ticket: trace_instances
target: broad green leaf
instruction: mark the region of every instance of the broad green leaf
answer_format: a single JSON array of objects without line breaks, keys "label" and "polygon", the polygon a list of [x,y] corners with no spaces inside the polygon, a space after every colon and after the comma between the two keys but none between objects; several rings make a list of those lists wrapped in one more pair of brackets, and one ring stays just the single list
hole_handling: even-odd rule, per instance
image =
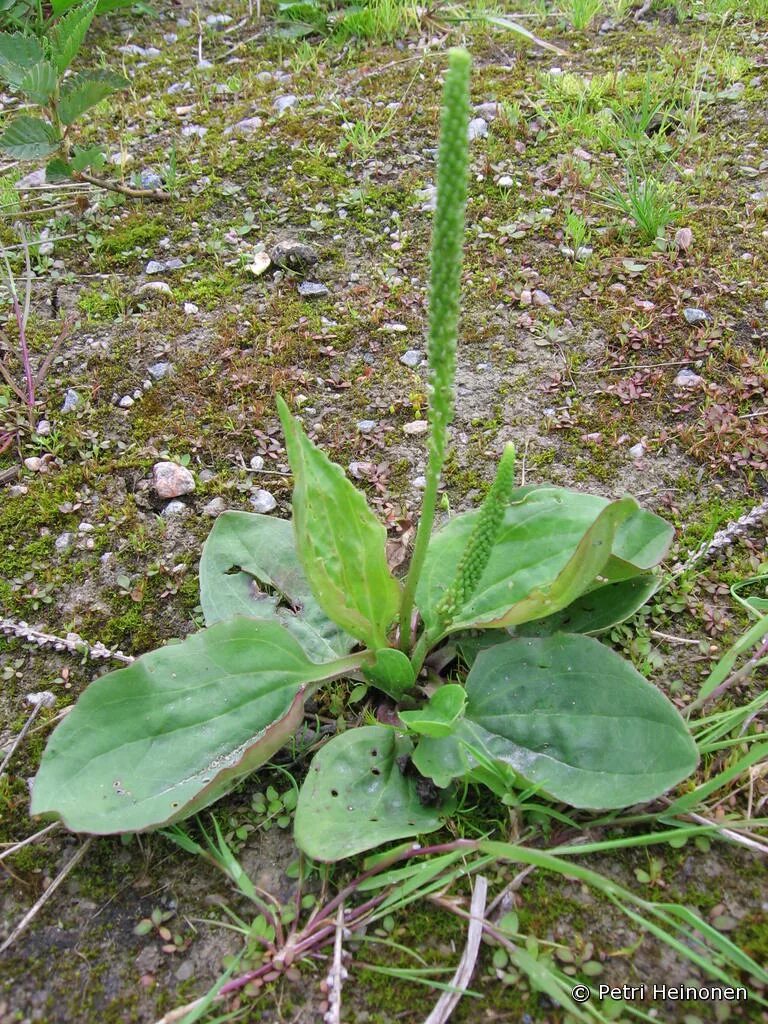
[{"label": "broad green leaf", "polygon": [[96,9],[96,0],[89,0],[59,19],[48,32],[48,37],[52,54],[57,70],[61,75],[69,67],[80,49],[94,16]]},{"label": "broad green leaf", "polygon": [[79,74],[67,80],[62,88],[58,109],[60,118],[63,124],[70,125],[86,111],[117,91],[127,87],[130,83],[122,76],[108,70],[98,70]]},{"label": "broad green leaf", "polygon": [[44,53],[37,39],[32,36],[19,32],[13,33],[0,32],[0,78],[12,87],[18,87],[25,74],[26,70],[44,59]]},{"label": "broad green leaf", "polygon": [[314,757],[299,796],[295,818],[295,840],[300,849],[311,858],[322,861],[336,861],[405,837],[432,832],[441,826],[445,816],[452,808],[451,804],[439,808],[422,804],[417,791],[417,781],[406,773],[411,742],[387,726],[369,726],[350,730],[333,738]]},{"label": "broad green leaf", "polygon": [[[474,594],[451,624],[451,631],[481,626],[496,628],[518,624],[552,614],[566,607],[596,582],[609,559],[617,531],[623,522],[641,512],[632,498],[625,498],[615,502],[558,488],[516,490],[498,534],[489,563]],[[417,592],[416,599],[427,629],[431,628],[439,600],[469,539],[477,514],[472,512],[454,518],[432,538]]]},{"label": "broad green leaf", "polygon": [[657,590],[661,582],[658,576],[651,574],[643,574],[615,583],[603,585],[587,592],[559,612],[545,618],[528,622],[515,628],[516,635],[535,636],[550,635],[557,632],[596,634],[603,632],[624,621],[644,605]]},{"label": "broad green leaf", "polygon": [[292,416],[283,400],[278,396],[278,409],[285,434],[288,457],[294,477],[293,509],[297,551],[316,600],[328,616],[371,649],[387,647],[387,633],[398,611],[401,588],[388,568],[385,549],[386,531],[370,509],[364,497],[346,477],[341,467],[331,462],[326,455],[309,440],[297,419]]},{"label": "broad green leaf", "polygon": [[467,743],[482,749],[486,735],[473,723],[462,717],[451,733],[440,736],[422,735],[412,756],[413,765],[423,776],[430,779],[440,788],[447,788],[454,779],[471,778],[472,770],[478,763],[467,755]]},{"label": "broad green leaf", "polygon": [[49,123],[40,119],[26,115],[22,115],[15,118],[8,126],[0,137],[0,149],[7,153],[13,158],[21,160],[41,158],[49,155],[59,147],[60,141],[53,126]]},{"label": "broad green leaf", "polygon": [[290,631],[302,646],[310,659],[321,663],[348,652],[356,642],[327,617],[314,598],[296,552],[294,531],[290,521],[246,512],[228,511],[219,516],[205,543],[200,564],[201,603],[207,626],[241,615],[277,620]]},{"label": "broad green leaf", "polygon": [[127,667],[93,681],[50,738],[33,789],[31,813],[57,816],[72,830],[101,834],[140,831],[177,821],[219,799],[282,746],[302,722],[304,702],[318,683],[359,667],[365,655],[347,657],[322,666],[311,663],[290,633],[276,623],[241,617],[200,632],[179,643],[148,653]]},{"label": "broad green leaf", "polygon": [[376,656],[375,662],[363,670],[364,677],[374,686],[390,696],[397,702],[413,687],[415,680],[415,674],[410,659],[402,652],[393,648],[384,648],[375,652]]},{"label": "broad green leaf", "polygon": [[674,532],[672,526],[659,517],[639,508],[618,528],[613,546],[612,555],[607,564],[604,575],[607,580],[618,581],[630,578],[640,571],[646,572],[659,564],[667,554],[673,538]]},{"label": "broad green leaf", "polygon": [[409,729],[421,735],[440,738],[447,736],[454,732],[465,708],[466,702],[466,692],[462,686],[455,684],[445,684],[435,691],[425,706],[417,710],[399,712],[399,716]]},{"label": "broad green leaf", "polygon": [[466,721],[477,727],[474,740],[481,740],[484,753],[505,763],[524,779],[555,799],[583,808],[617,808],[654,799],[689,775],[697,764],[696,746],[675,707],[626,661],[591,637],[561,634],[550,637],[513,640],[480,653],[467,679]]},{"label": "broad green leaf", "polygon": [[73,166],[60,158],[55,158],[46,165],[46,181],[53,182],[57,182],[70,179],[72,175]]},{"label": "broad green leaf", "polygon": [[26,69],[18,85],[19,90],[27,97],[35,103],[44,106],[56,89],[57,81],[56,70],[48,60],[42,60]]},{"label": "broad green leaf", "polygon": [[74,146],[71,161],[73,170],[78,171],[82,171],[90,169],[99,170],[105,165],[105,158],[103,150],[97,145],[86,148]]}]

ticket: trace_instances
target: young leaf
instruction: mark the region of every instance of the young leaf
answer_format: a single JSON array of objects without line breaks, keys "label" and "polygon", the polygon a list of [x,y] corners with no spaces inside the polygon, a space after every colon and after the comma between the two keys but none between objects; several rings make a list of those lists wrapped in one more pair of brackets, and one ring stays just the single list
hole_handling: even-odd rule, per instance
[{"label": "young leaf", "polygon": [[300,793],[295,816],[295,842],[307,856],[320,861],[336,861],[401,838],[431,832],[439,828],[452,805],[441,808],[424,806],[419,799],[415,780],[405,774],[402,767],[411,751],[411,742],[387,726],[368,726],[347,731],[331,739],[314,758]]},{"label": "young leaf", "polygon": [[74,171],[84,171],[90,169],[99,170],[105,165],[105,157],[102,149],[98,146],[93,146],[86,148],[75,146],[71,157],[72,167]]},{"label": "young leaf", "polygon": [[56,89],[57,81],[56,70],[48,60],[42,60],[26,69],[18,84],[18,89],[35,104],[45,105]]},{"label": "young leaf", "polygon": [[50,738],[34,783],[31,813],[57,816],[72,830],[102,834],[144,830],[177,821],[219,799],[284,744],[302,722],[304,701],[319,683],[361,666],[365,656],[353,656],[320,666],[310,662],[292,635],[277,623],[238,618],[197,633],[180,643],[159,649],[92,683]]},{"label": "young leaf", "polygon": [[59,19],[49,31],[47,36],[51,47],[51,52],[57,69],[60,75],[69,67],[80,49],[94,16],[96,10],[97,0],[88,0]]},{"label": "young leaf", "polygon": [[293,508],[297,552],[317,602],[327,615],[352,635],[372,649],[387,647],[387,632],[398,610],[400,586],[388,569],[385,549],[386,531],[367,505],[365,498],[349,481],[342,470],[309,440],[298,421],[290,413],[284,401],[278,396],[278,409],[285,434],[288,457],[294,477]]},{"label": "young leaf", "polygon": [[98,70],[79,74],[67,80],[62,88],[58,109],[60,118],[63,124],[70,125],[87,110],[115,92],[127,87],[130,83],[122,76],[108,70]]},{"label": "young leaf", "polygon": [[[544,617],[566,607],[596,582],[597,577],[605,572],[618,531],[627,519],[659,518],[641,510],[630,497],[616,502],[563,489],[542,487],[535,489],[525,488],[514,492],[485,570],[471,600],[455,615],[450,631],[480,626],[498,628]],[[439,625],[438,605],[451,581],[453,569],[464,553],[478,517],[477,511],[455,517],[433,536],[417,594],[417,603],[428,631]],[[622,561],[635,576],[641,571]]]},{"label": "young leaf", "polygon": [[67,180],[71,178],[73,168],[72,165],[60,158],[55,158],[46,165],[46,181],[53,182],[57,182]]},{"label": "young leaf", "polygon": [[397,702],[413,687],[415,680],[415,672],[408,657],[401,651],[391,648],[383,648],[375,652],[376,659],[373,664],[362,670],[366,680]]},{"label": "young leaf", "polygon": [[44,59],[44,53],[38,41],[32,36],[20,33],[10,33],[0,32],[0,78],[12,87],[18,87],[25,74],[26,70]]},{"label": "young leaf", "polygon": [[399,712],[399,716],[410,730],[421,735],[440,738],[451,735],[464,712],[467,697],[464,687],[456,684],[445,684],[436,690],[426,705],[418,710]]},{"label": "young leaf", "polygon": [[563,634],[539,639],[515,639],[482,652],[466,680],[467,704],[465,715],[485,753],[501,761],[554,798],[581,808],[617,808],[654,799],[689,775],[698,763],[695,743],[674,706],[624,659],[590,637]]},{"label": "young leaf", "polygon": [[201,603],[207,626],[241,615],[280,621],[300,643],[311,660],[321,663],[348,652],[356,642],[328,618],[315,600],[297,555],[294,531],[290,521],[246,512],[228,511],[219,516],[205,543],[200,564],[200,583]]},{"label": "young leaf", "polygon": [[54,127],[44,120],[26,115],[22,115],[15,118],[8,126],[0,137],[0,149],[15,159],[24,160],[42,158],[54,152],[61,143]]}]

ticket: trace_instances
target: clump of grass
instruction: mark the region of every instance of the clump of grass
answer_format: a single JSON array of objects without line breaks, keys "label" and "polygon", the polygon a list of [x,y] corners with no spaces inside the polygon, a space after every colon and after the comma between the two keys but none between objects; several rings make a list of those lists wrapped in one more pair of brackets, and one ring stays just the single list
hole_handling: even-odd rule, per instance
[{"label": "clump of grass", "polygon": [[604,206],[620,213],[634,222],[635,226],[643,241],[651,244],[664,235],[667,226],[679,219],[679,212],[674,205],[671,187],[652,175],[639,176],[633,168],[627,168],[623,189],[612,182],[608,185],[604,193],[598,197]]},{"label": "clump of grass", "polygon": [[578,31],[582,31],[588,28],[596,16],[603,9],[603,0],[570,0],[570,5],[567,10],[567,14],[574,28]]}]

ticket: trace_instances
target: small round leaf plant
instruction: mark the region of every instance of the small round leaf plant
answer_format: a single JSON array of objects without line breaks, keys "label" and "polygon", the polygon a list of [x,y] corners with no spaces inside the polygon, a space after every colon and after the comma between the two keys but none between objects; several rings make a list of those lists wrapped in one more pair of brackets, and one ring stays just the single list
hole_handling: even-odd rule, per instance
[{"label": "small round leaf plant", "polygon": [[[297,804],[295,839],[307,856],[331,862],[392,841],[437,830],[451,813],[463,782],[482,783],[504,799],[521,786],[578,808],[611,809],[651,800],[687,777],[697,764],[696,746],[675,707],[627,662],[594,637],[633,614],[658,587],[656,568],[668,550],[672,529],[629,497],[613,500],[550,486],[514,487],[514,448],[504,450],[493,484],[479,509],[455,516],[433,533],[436,502],[454,408],[454,384],[468,162],[469,54],[459,49],[450,52],[441,123],[429,310],[429,452],[422,512],[407,576],[399,581],[387,567],[385,529],[343,471],[312,442],[282,399],[277,400],[294,481],[292,522],[233,510],[220,515],[205,544],[200,565],[201,602],[207,627],[178,644],[163,647],[92,683],[50,738],[34,783],[31,812],[59,817],[71,830],[102,834],[148,830],[177,821],[213,803],[274,754],[302,724],[306,701],[324,682],[341,677],[363,678],[391,708],[379,724],[348,729],[327,742],[313,758]],[[450,665],[450,682],[439,676]]]}]

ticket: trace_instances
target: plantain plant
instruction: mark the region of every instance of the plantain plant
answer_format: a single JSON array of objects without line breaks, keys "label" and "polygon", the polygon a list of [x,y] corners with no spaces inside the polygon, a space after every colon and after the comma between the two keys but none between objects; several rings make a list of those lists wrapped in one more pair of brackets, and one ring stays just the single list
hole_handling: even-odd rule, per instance
[{"label": "plantain plant", "polygon": [[514,487],[514,450],[506,448],[488,494],[479,510],[456,516],[433,532],[437,493],[453,415],[460,281],[468,166],[469,54],[452,49],[445,84],[431,268],[429,331],[429,456],[422,512],[407,578],[400,582],[387,567],[385,530],[346,475],[311,441],[282,398],[277,400],[294,481],[292,522],[232,510],[219,517],[204,547],[200,568],[201,601],[207,628],[177,644],[161,648],[92,683],[51,737],[33,787],[32,812],[60,817],[71,830],[101,833],[140,831],[175,822],[212,803],[273,754],[302,723],[306,701],[327,679],[362,677],[379,695],[379,724],[348,729],[324,744],[312,762],[296,806],[295,835],[299,847],[314,859],[337,860],[390,841],[436,830],[452,812],[460,785],[479,782],[507,800],[520,785],[580,808],[615,808],[651,800],[683,779],[696,767],[696,748],[686,726],[671,703],[624,660],[594,637],[634,613],[658,587],[657,567],[671,543],[671,527],[627,497],[613,501],[557,487]]},{"label": "plantain plant", "polygon": [[49,18],[26,23],[21,31],[0,32],[0,81],[22,97],[29,105],[39,108],[41,116],[23,113],[12,118],[0,136],[0,151],[17,160],[47,160],[46,177],[49,181],[81,180],[134,198],[169,199],[169,195],[161,190],[134,188],[97,174],[106,162],[101,146],[78,146],[72,138],[73,126],[86,111],[130,84],[126,78],[108,69],[102,68],[71,75],[66,74],[80,50],[99,5],[99,0],[86,0],[76,5],[59,0]]}]

